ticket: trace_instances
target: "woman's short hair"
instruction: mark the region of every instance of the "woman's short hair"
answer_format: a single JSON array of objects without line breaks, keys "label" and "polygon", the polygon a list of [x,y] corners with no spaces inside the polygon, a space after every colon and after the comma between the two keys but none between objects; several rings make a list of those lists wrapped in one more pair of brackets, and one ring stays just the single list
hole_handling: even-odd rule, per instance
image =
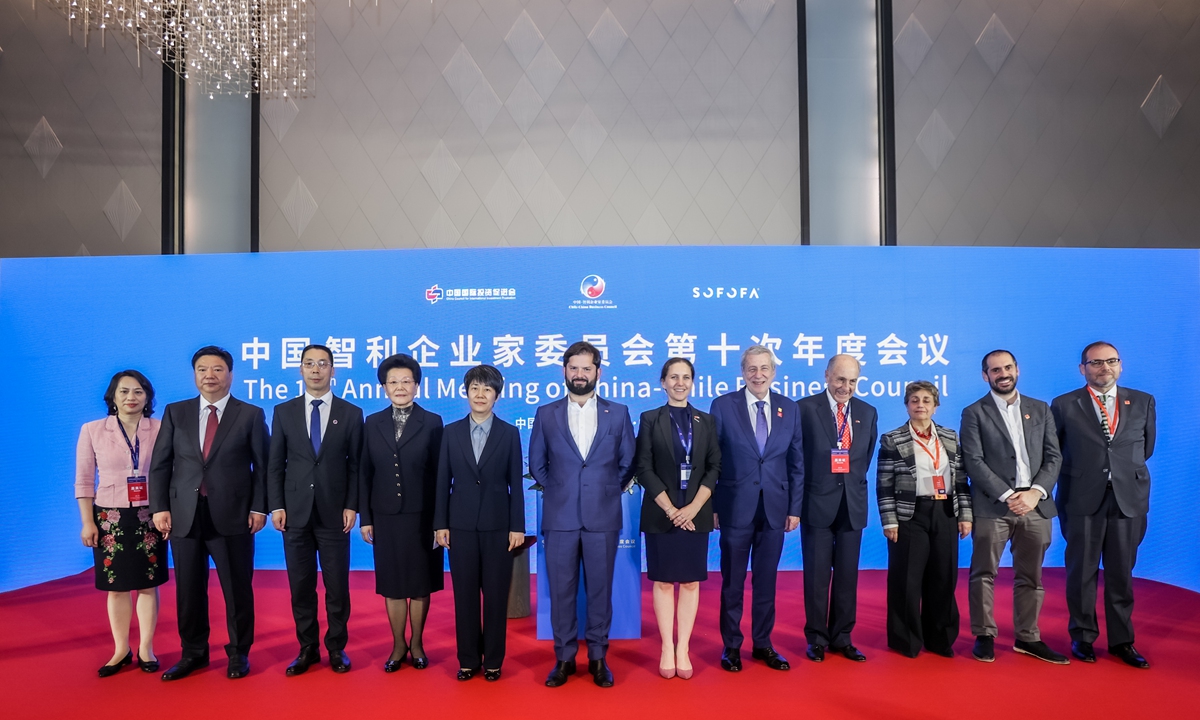
[{"label": "woman's short hair", "polygon": [[492,388],[498,396],[502,392],[504,380],[502,375],[498,369],[490,365],[482,364],[470,368],[464,375],[463,381],[465,389],[469,391],[471,386],[476,383]]},{"label": "woman's short hair", "polygon": [[118,415],[118,409],[115,402],[115,396],[120,380],[125,377],[129,377],[135,380],[141,387],[145,393],[146,398],[142,413],[144,417],[152,417],[154,409],[154,390],[152,384],[140,371],[128,369],[116,373],[111,379],[107,389],[104,394],[104,401],[109,415]]},{"label": "woman's short hair", "polygon": [[663,365],[660,374],[660,382],[665,380],[672,365],[679,363],[683,363],[687,365],[691,374],[694,379],[695,373],[693,363],[685,357],[670,357]]},{"label": "woman's short hair", "polygon": [[388,372],[394,369],[407,369],[411,371],[413,378],[415,384],[419,385],[421,381],[422,375],[420,364],[412,357],[406,354],[394,354],[382,361],[378,367],[377,376],[380,385],[386,386]]},{"label": "woman's short hair", "polygon": [[940,398],[938,389],[936,385],[928,381],[921,380],[911,382],[905,387],[904,404],[907,405],[912,395],[920,391],[925,391],[931,394],[933,398],[935,407],[940,406]]}]

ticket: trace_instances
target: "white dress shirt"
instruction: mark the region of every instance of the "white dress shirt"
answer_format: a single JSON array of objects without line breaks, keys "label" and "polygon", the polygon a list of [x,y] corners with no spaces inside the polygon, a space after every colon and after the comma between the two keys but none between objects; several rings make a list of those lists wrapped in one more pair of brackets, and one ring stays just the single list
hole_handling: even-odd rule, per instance
[{"label": "white dress shirt", "polygon": [[[1044,488],[1032,485],[1032,476],[1028,450],[1023,425],[1021,409],[1021,397],[1018,391],[1011,404],[993,391],[990,394],[998,409],[1004,422],[1015,453],[1017,470],[1015,479],[1017,490],[1023,490],[1032,487],[1038,490],[1044,500],[1048,496]],[[1016,490],[1009,489],[999,497],[1000,502],[1005,502]]]},{"label": "white dress shirt", "polygon": [[575,402],[572,396],[568,396],[568,420],[570,432],[582,457],[586,459],[597,430],[597,400],[594,392],[582,406]]},{"label": "white dress shirt", "polygon": [[[835,435],[841,431],[837,424],[837,407],[838,403],[832,394],[828,389],[825,393],[829,402],[835,428]],[[844,405],[845,418],[845,422],[851,437],[851,443],[853,440],[853,426],[851,416],[851,405],[848,400]]]},{"label": "white dress shirt", "polygon": [[201,451],[203,452],[204,441],[206,428],[210,411],[208,408],[210,404],[215,406],[218,420],[218,425],[223,417],[225,409],[231,396],[230,394],[226,394],[223,398],[213,403],[209,403],[201,396],[199,399],[200,403],[199,426],[199,440]]},{"label": "white dress shirt", "polygon": [[[932,437],[928,442],[923,441],[912,427],[910,422],[910,431],[915,445],[922,445],[930,452],[926,453],[919,447],[914,448],[915,462],[916,496],[920,498],[932,498],[936,496],[932,477],[937,474],[942,476],[946,487],[947,499],[953,491],[948,471],[948,455],[936,432],[936,426],[931,423],[930,430]],[[931,455],[935,456],[939,459],[936,468]]]},{"label": "white dress shirt", "polygon": [[321,436],[322,440],[326,433],[331,411],[331,402],[333,397],[333,393],[330,389],[326,394],[318,398],[310,394],[306,391],[304,395],[305,399],[304,406],[305,406],[304,423],[311,441],[311,414],[314,400],[321,400],[321,405],[317,406],[320,418]]},{"label": "white dress shirt", "polygon": [[[760,400],[746,387],[745,394],[750,421],[751,430],[756,430],[757,426],[758,409],[757,404]],[[768,437],[770,433],[772,424],[772,411],[770,394],[769,391],[765,399],[763,408],[766,420]]]}]

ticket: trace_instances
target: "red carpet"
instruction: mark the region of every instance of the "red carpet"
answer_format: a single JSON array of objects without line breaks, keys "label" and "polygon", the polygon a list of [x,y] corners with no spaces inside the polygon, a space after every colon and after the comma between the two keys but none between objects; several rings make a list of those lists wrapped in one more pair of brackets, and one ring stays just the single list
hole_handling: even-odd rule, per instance
[{"label": "red carpet", "polygon": [[[93,589],[91,570],[80,575],[0,595],[0,612],[5,630],[0,653],[0,675],[10,697],[6,716],[51,718],[112,716],[191,718],[376,717],[457,718],[466,716],[516,718],[722,716],[808,717],[965,718],[987,715],[1007,717],[1200,717],[1200,660],[1200,594],[1149,581],[1136,582],[1138,647],[1153,665],[1150,671],[1133,670],[1108,656],[1102,635],[1096,665],[1050,666],[1011,652],[1011,575],[1003,576],[996,598],[1001,633],[996,662],[988,665],[971,660],[964,571],[958,587],[964,628],[952,660],[925,654],[913,661],[885,649],[883,571],[863,572],[855,642],[870,660],[860,665],[832,656],[819,666],[805,660],[801,573],[781,573],[775,645],[794,667],[782,674],[752,661],[738,676],[721,671],[718,664],[721,646],[717,625],[719,575],[713,572],[704,587],[691,656],[697,672],[691,681],[661,679],[657,673],[659,644],[646,584],[642,641],[614,641],[608,657],[618,683],[611,689],[596,688],[585,674],[554,690],[541,685],[554,660],[550,641],[536,641],[533,617],[509,622],[509,652],[501,682],[456,682],[451,590],[436,593],[425,643],[432,667],[387,675],[379,668],[392,647],[381,599],[374,595],[371,574],[354,572],[349,675],[336,675],[324,664],[297,678],[284,677],[283,670],[297,652],[284,572],[256,573],[257,634],[250,677],[235,682],[225,678],[223,604],[213,573],[212,666],[184,680],[169,684],[133,668],[101,681],[94,672],[112,653],[103,595]],[[1047,571],[1047,601],[1041,623],[1044,639],[1061,652],[1068,651],[1062,570]],[[164,669],[179,657],[172,582],[164,587],[156,647]]]}]

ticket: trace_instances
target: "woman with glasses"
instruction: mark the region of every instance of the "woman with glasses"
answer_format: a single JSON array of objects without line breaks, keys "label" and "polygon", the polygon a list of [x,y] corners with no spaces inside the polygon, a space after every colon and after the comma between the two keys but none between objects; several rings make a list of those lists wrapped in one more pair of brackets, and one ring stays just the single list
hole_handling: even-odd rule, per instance
[{"label": "woman with glasses", "polygon": [[952,647],[958,635],[960,618],[955,593],[958,571],[958,543],[971,533],[973,519],[970,493],[955,431],[934,424],[932,418],[940,402],[937,386],[925,380],[907,384],[904,400],[910,421],[881,436],[877,467],[877,495],[883,530],[888,541],[887,612],[887,646],[909,657],[916,657],[922,648],[945,657],[953,657]]},{"label": "woman with glasses", "polygon": [[[666,360],[659,377],[668,400],[666,405],[641,414],[637,439],[637,477],[644,490],[641,514],[641,529],[645,534],[648,577],[653,583],[653,604],[662,642],[659,666],[661,677],[690,679],[694,671],[689,655],[690,639],[698,608],[700,582],[707,579],[708,537],[713,528],[712,494],[720,472],[720,450],[713,417],[689,405],[694,373],[691,361],[677,357]],[[678,641],[673,641],[676,620],[678,624]],[[680,584],[676,611],[675,584]]]},{"label": "woman with glasses", "polygon": [[152,646],[158,613],[158,586],[167,581],[166,541],[154,527],[148,505],[147,471],[161,422],[152,418],[155,391],[145,376],[136,370],[123,370],[112,377],[104,396],[108,417],[86,423],[81,430],[77,446],[75,490],[82,521],[82,544],[93,549],[96,588],[107,592],[108,617],[115,645],[113,657],[97,671],[101,678],[112,676],[134,661],[129,639],[131,620],[136,608],[139,630],[138,668],[153,673],[160,667]]},{"label": "woman with glasses", "polygon": [[[363,539],[373,548],[377,594],[383,595],[393,636],[393,650],[384,665],[385,672],[397,672],[407,654],[414,668],[423,669],[429,665],[421,640],[432,592],[444,589],[443,549],[435,543],[434,520],[439,451],[443,432],[443,418],[422,408],[414,400],[421,381],[421,366],[408,354],[391,355],[379,365],[377,376],[392,405],[365,418],[360,473],[360,529]],[[406,624],[411,628],[411,639],[405,640]]]}]

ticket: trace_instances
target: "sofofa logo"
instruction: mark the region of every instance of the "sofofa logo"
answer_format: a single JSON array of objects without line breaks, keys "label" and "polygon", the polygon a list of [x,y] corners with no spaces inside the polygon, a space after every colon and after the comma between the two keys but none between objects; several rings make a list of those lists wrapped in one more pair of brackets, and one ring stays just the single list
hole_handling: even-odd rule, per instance
[{"label": "sofofa logo", "polygon": [[583,296],[589,299],[596,299],[601,297],[605,290],[605,281],[598,275],[592,274],[584,278],[580,287],[580,291]]},{"label": "sofofa logo", "polygon": [[694,299],[759,299],[759,288],[755,287],[692,287],[692,295]]},{"label": "sofofa logo", "polygon": [[429,301],[431,304],[435,304],[444,297],[444,292],[437,283],[435,285],[425,291],[425,299]]}]

